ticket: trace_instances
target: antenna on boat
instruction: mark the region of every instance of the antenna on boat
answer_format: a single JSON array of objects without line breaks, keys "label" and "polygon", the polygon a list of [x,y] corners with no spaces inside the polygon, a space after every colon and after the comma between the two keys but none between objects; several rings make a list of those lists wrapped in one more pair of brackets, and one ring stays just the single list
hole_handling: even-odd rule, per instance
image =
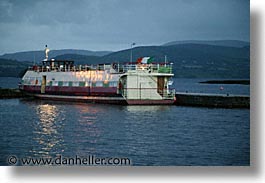
[{"label": "antenna on boat", "polygon": [[34,61],[33,65],[35,65],[35,51],[34,54]]},{"label": "antenna on boat", "polygon": [[133,42],[131,45],[131,51],[130,58],[130,62],[132,62],[133,56],[132,49],[134,45],[135,45],[137,44]]},{"label": "antenna on boat", "polygon": [[45,49],[46,61],[48,60],[48,54],[50,50],[47,46],[48,45],[45,45]]}]

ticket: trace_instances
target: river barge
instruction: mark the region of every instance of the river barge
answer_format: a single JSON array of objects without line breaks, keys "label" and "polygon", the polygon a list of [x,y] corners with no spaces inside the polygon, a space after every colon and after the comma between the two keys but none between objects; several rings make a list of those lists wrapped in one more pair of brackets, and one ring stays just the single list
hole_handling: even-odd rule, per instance
[{"label": "river barge", "polygon": [[25,73],[19,86],[19,89],[24,92],[35,97],[43,99],[59,100],[102,103],[128,104],[131,105],[166,105],[173,104],[175,100],[175,90],[171,88],[173,74],[172,69],[172,65],[166,62],[160,63],[156,63],[148,61],[148,57],[138,59],[137,62],[104,64],[90,65],[75,65],[74,61],[64,60],[48,59],[48,53],[46,48],[46,59],[43,60],[41,64],[30,67]]}]

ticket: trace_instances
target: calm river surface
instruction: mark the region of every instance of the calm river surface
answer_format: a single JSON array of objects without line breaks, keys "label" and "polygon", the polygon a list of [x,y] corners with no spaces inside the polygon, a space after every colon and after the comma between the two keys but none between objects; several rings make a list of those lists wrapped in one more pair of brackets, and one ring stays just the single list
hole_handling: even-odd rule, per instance
[{"label": "calm river surface", "polygon": [[[125,157],[130,158],[132,165],[249,165],[250,161],[250,110],[246,109],[224,109],[191,107],[171,106],[128,106],[93,104],[59,102],[23,99],[2,99],[0,102],[0,165],[7,165],[7,159],[10,155],[14,155],[19,158],[28,157],[54,157],[60,155],[65,157],[86,156],[92,155],[99,157]],[[225,85],[225,88],[236,88],[234,94],[249,94],[249,86]],[[186,88],[179,83],[186,83],[190,88],[199,92],[201,88],[180,80],[174,82],[179,84],[179,89]],[[215,90],[212,84],[207,91]],[[0,82],[0,87],[3,87],[3,78]]]}]

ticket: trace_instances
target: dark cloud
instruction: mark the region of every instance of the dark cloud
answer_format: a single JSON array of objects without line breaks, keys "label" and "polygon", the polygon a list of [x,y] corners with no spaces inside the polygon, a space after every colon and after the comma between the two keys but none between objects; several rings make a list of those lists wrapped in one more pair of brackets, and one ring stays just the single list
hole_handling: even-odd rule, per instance
[{"label": "dark cloud", "polygon": [[1,37],[0,48],[0,53],[28,50],[42,49],[44,44],[48,44],[52,49],[71,48],[78,48],[94,50],[112,50],[123,49],[129,47],[131,42],[135,42],[141,45],[162,44],[168,41],[180,40],[205,39],[236,39],[249,41],[249,0],[143,0],[80,0],[76,1],[72,0],[9,0],[0,0],[0,33]]}]

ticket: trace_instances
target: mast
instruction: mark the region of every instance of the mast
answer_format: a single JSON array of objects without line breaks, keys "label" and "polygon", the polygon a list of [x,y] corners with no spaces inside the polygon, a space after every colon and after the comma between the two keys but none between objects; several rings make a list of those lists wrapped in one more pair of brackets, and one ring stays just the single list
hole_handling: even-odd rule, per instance
[{"label": "mast", "polygon": [[33,65],[35,65],[35,51],[34,54],[34,60],[33,63],[34,61]]},{"label": "mast", "polygon": [[132,43],[131,45],[131,49],[130,62],[132,62],[133,56],[132,49],[135,44],[136,46],[136,43]]}]

